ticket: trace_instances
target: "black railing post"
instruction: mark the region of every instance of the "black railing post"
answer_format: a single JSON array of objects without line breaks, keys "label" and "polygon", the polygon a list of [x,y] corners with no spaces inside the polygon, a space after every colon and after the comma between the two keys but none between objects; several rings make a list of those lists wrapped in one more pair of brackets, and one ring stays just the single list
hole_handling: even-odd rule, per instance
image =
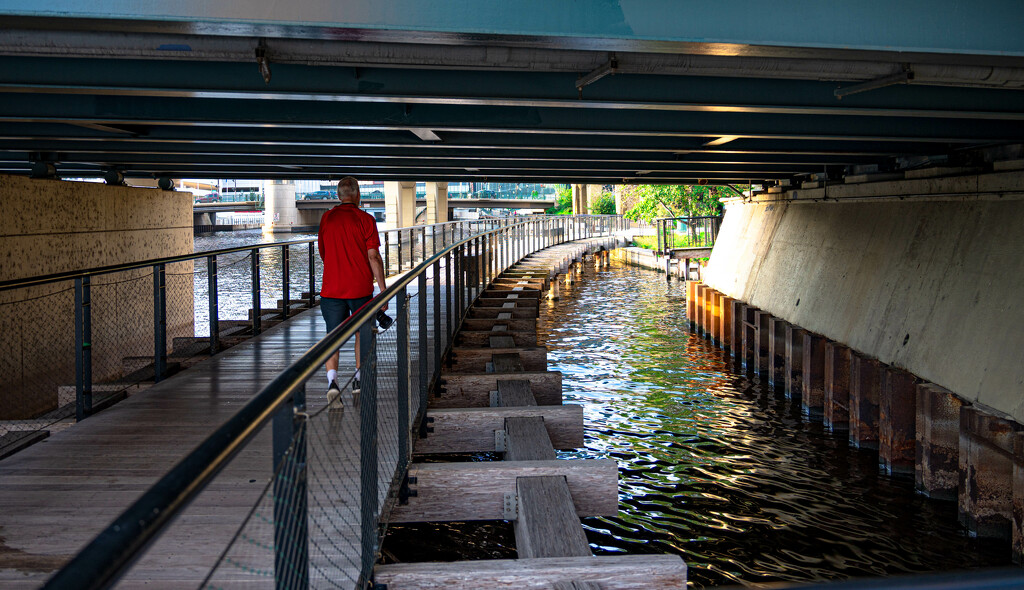
[{"label": "black railing post", "polygon": [[274,486],[274,566],[275,588],[281,590],[304,589],[309,587],[309,550],[306,419],[305,384],[302,384],[288,403],[277,410],[272,423]]},{"label": "black railing post", "polygon": [[662,221],[659,219],[655,220],[657,225],[656,228],[656,241],[657,239],[656,253],[659,257],[663,254],[662,241]]},{"label": "black railing post", "polygon": [[[433,292],[434,296],[434,302],[433,306],[434,314],[434,341],[433,370],[430,375],[431,381],[440,374],[440,364],[442,352],[441,288],[440,267],[440,260],[434,262],[433,272],[434,286]],[[421,387],[421,408],[425,417],[427,403],[427,389]],[[420,434],[425,436],[426,432],[424,428]]]},{"label": "black railing post", "polygon": [[313,307],[316,303],[316,276],[315,255],[314,251],[316,243],[311,241],[308,246],[308,250],[309,296],[309,307]]},{"label": "black railing post", "polygon": [[[429,322],[427,301],[429,292],[427,284],[427,274],[425,269],[418,278],[418,335],[419,357],[418,361],[419,372],[418,376],[419,380],[417,394],[419,401],[417,415],[425,416],[430,372],[428,372],[428,364],[433,364],[433,368],[437,366],[436,361],[429,355]],[[435,284],[437,281],[437,263],[433,267]]]},{"label": "black railing post", "polygon": [[446,274],[445,287],[446,331],[446,344],[452,343],[453,327],[453,304],[452,300],[453,292],[453,256],[450,251],[445,256],[445,276]]},{"label": "black railing post", "polygon": [[154,375],[154,383],[162,381],[166,369],[166,289],[165,264],[156,264],[154,268]]},{"label": "black railing post", "polygon": [[402,269],[403,251],[402,235],[402,231],[400,228],[396,230],[397,252],[397,271],[395,272],[401,273]]},{"label": "black railing post", "polygon": [[384,235],[384,262],[385,270],[384,268],[385,275],[390,274],[390,232],[385,230]]},{"label": "black railing post", "polygon": [[208,287],[208,312],[210,356],[215,355],[219,349],[219,314],[217,255],[209,255],[207,259]]},{"label": "black railing post", "polygon": [[76,384],[76,420],[80,421],[92,414],[92,370],[91,347],[92,342],[91,329],[91,276],[86,276],[75,279],[75,338]]},{"label": "black railing post", "polygon": [[[401,287],[393,299],[397,304],[396,316],[397,330],[396,340],[397,378],[398,434],[398,444],[399,452],[397,469],[402,472],[407,465],[411,449],[409,445],[410,419],[410,313],[406,287]],[[425,355],[420,354],[420,366],[425,362]],[[425,279],[425,275],[421,272],[420,279]],[[420,294],[421,300],[424,294],[421,289]]]},{"label": "black railing post", "polygon": [[282,256],[282,298],[283,302],[281,319],[288,319],[290,312],[290,251],[288,245],[281,246]]},{"label": "black railing post", "polygon": [[358,402],[360,411],[360,482],[361,568],[357,587],[365,587],[368,583],[376,559],[378,536],[378,464],[376,362],[374,319],[370,317],[359,327],[361,368],[360,373],[361,391]]},{"label": "black railing post", "polygon": [[253,248],[251,255],[251,280],[252,302],[252,328],[254,336],[261,333],[261,319],[260,274],[259,262],[260,254],[258,248]]},{"label": "black railing post", "polygon": [[454,302],[456,318],[456,326],[461,325],[462,313],[462,302],[464,295],[463,289],[465,284],[464,277],[465,268],[464,264],[465,248],[465,244],[455,247],[455,266],[454,270],[455,276],[455,295]]}]

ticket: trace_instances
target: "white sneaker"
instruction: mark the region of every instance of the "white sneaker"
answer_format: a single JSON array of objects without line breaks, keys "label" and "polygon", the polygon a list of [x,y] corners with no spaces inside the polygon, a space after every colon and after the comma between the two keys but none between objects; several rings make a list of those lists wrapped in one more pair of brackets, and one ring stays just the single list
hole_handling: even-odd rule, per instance
[{"label": "white sneaker", "polygon": [[330,409],[340,409],[344,407],[341,397],[341,391],[336,382],[337,381],[332,381],[328,387],[327,394],[328,405]]}]

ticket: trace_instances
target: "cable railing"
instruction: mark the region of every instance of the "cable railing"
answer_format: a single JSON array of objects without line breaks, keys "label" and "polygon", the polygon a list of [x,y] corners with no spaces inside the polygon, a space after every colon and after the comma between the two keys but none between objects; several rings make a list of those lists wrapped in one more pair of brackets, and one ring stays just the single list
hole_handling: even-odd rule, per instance
[{"label": "cable railing", "polygon": [[[260,471],[263,484],[256,494],[236,487],[217,486],[215,494],[228,489],[251,502],[242,521],[221,536],[225,544],[196,585],[206,588],[271,584],[276,588],[363,587],[370,581],[390,507],[409,493],[403,482],[415,438],[429,429],[425,419],[428,396],[439,384],[443,359],[474,300],[489,287],[492,279],[530,253],[564,241],[611,235],[629,223],[618,216],[552,216],[525,219],[458,239],[426,258],[301,356],[178,463],[48,581],[47,588],[105,588],[121,579],[135,581],[130,570],[147,548],[173,528],[186,525],[175,518],[222,476],[238,482]],[[353,395],[354,411],[346,412],[306,384],[338,349],[348,350],[358,334],[361,371],[359,396],[352,391],[353,372],[348,370],[344,390]],[[378,331],[376,316],[387,304],[395,313],[394,325]],[[204,521],[198,524],[208,534],[210,525]],[[193,539],[188,532],[176,537]]]},{"label": "cable railing", "polygon": [[722,222],[722,216],[703,216],[701,217],[680,217],[660,218],[655,220],[657,235],[657,252],[659,256],[669,255],[673,249],[682,248],[713,248]]},{"label": "cable railing", "polygon": [[[237,247],[0,282],[0,455],[1,459],[157,383],[207,355],[214,355],[317,303],[317,278],[323,270],[313,238]],[[381,250],[387,276],[409,270],[427,258],[469,235],[515,223],[515,217],[451,222],[381,231]]]}]

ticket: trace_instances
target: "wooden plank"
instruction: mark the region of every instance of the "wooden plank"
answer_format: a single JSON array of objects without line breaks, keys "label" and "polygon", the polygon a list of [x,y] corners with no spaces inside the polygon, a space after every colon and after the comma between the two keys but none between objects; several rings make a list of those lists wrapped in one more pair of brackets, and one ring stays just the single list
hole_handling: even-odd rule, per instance
[{"label": "wooden plank", "polygon": [[498,373],[506,373],[521,372],[525,371],[523,363],[518,353],[493,353],[491,362],[493,367],[493,372]]},{"label": "wooden plank", "polygon": [[427,417],[432,419],[433,431],[424,438],[415,440],[414,454],[496,452],[495,431],[504,431],[505,418],[538,416],[543,417],[546,430],[554,449],[572,449],[584,446],[584,428],[583,409],[581,405],[539,406],[535,404],[531,406],[507,407],[434,409],[427,410]]},{"label": "wooden plank", "polygon": [[374,582],[387,585],[389,590],[415,589],[426,590],[448,590],[453,587],[468,590],[550,590],[552,584],[562,582],[586,582],[599,584],[603,590],[634,590],[639,588],[675,589],[682,590],[686,588],[686,563],[677,555],[617,555],[558,558],[539,558],[508,560],[487,560],[435,563],[407,563],[384,565],[375,568]]},{"label": "wooden plank", "polygon": [[505,332],[509,331],[508,329],[508,325],[506,324],[494,324],[491,328],[491,332]]},{"label": "wooden plank", "polygon": [[500,320],[509,320],[513,319],[513,314],[510,312],[502,312],[504,313],[499,313],[495,319]]},{"label": "wooden plank", "polygon": [[493,325],[506,325],[509,331],[531,331],[535,332],[537,329],[537,320],[533,318],[521,318],[517,319],[507,318],[466,318],[463,323],[463,330],[476,331],[491,330]]},{"label": "wooden plank", "polygon": [[517,308],[537,308],[540,300],[533,298],[517,298],[511,299],[503,295],[494,297],[480,297],[473,304],[479,308],[502,307],[508,303],[514,303]]},{"label": "wooden plank", "polygon": [[603,586],[599,583],[586,581],[562,581],[556,582],[551,585],[552,590],[602,590]]},{"label": "wooden plank", "polygon": [[[490,349],[512,349],[516,347],[515,340],[512,336],[490,336],[489,341]],[[460,349],[457,350],[485,350],[483,349]]]},{"label": "wooden plank", "polygon": [[[456,336],[456,345],[467,347],[481,347],[489,345],[491,337],[498,336],[504,336],[513,338],[513,345],[510,347],[530,347],[537,346],[538,341],[536,332],[506,332],[499,335],[491,331],[476,331],[462,330]],[[509,347],[507,344],[502,347]]]},{"label": "wooden plank", "polygon": [[[510,417],[505,420],[504,428],[505,436],[505,447],[504,460],[509,461],[531,461],[552,460],[556,459],[554,448],[544,423],[544,418],[539,416],[529,417]],[[534,555],[538,557],[542,555]]]},{"label": "wooden plank", "polygon": [[587,539],[574,509],[573,502],[566,479],[560,476],[543,476],[539,477],[522,477],[517,480],[517,516],[514,527],[518,558],[541,558],[587,556],[592,555]]},{"label": "wooden plank", "polygon": [[470,309],[470,318],[496,318],[501,314],[509,313],[511,318],[524,319],[538,318],[538,307],[518,307],[516,303],[510,302],[502,306],[486,307],[479,307],[475,306]]},{"label": "wooden plank", "polygon": [[497,393],[496,406],[503,407],[538,406],[537,401],[531,389],[530,382],[525,380],[504,380],[497,380]]},{"label": "wooden plank", "polygon": [[484,291],[482,296],[486,298],[505,298],[511,295],[518,295],[517,299],[539,299],[541,291],[536,289],[522,289],[514,288],[510,289],[492,288]]},{"label": "wooden plank", "polygon": [[516,479],[524,477],[560,475],[566,477],[577,516],[613,516],[618,514],[617,479],[617,461],[610,459],[589,459],[584,460],[516,461],[436,463],[413,463],[409,469],[409,476],[417,482],[409,485],[418,495],[409,498],[408,503],[396,506],[390,518],[390,522],[436,522],[504,519],[504,494],[516,494]]},{"label": "wooden plank", "polygon": [[[522,370],[529,371],[547,371],[547,349],[543,347],[528,347],[516,348],[512,339],[501,343],[513,345],[509,347],[471,348],[459,347],[454,348],[450,355],[452,365],[450,369],[443,370],[442,373],[464,373],[485,372],[487,362],[492,361],[492,354],[516,353],[522,364]],[[492,338],[509,338],[502,336],[496,336]]]}]

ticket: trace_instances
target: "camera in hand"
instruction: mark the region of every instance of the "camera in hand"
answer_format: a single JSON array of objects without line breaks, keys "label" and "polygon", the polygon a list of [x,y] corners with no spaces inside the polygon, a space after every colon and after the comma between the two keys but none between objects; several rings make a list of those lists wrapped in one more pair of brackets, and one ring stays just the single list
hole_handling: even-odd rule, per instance
[{"label": "camera in hand", "polygon": [[378,324],[382,330],[387,330],[394,322],[393,318],[389,316],[382,310],[376,314],[376,319]]}]

